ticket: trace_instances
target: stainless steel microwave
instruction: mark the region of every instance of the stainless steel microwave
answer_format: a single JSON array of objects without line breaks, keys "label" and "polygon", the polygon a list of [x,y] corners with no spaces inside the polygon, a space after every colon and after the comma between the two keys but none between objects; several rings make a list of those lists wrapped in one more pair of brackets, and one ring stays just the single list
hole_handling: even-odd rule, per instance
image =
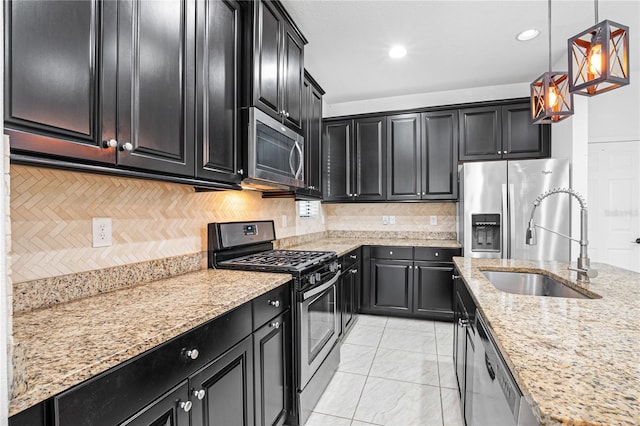
[{"label": "stainless steel microwave", "polygon": [[258,189],[287,189],[304,187],[304,138],[300,135],[253,106],[249,111],[249,122],[247,177],[242,182]]}]

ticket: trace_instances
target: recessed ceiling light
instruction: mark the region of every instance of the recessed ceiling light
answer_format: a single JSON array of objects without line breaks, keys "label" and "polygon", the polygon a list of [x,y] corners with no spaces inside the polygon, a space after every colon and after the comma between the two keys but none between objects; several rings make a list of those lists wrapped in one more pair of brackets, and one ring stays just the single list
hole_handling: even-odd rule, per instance
[{"label": "recessed ceiling light", "polygon": [[397,45],[392,47],[389,51],[389,55],[390,57],[395,59],[404,57],[407,53],[406,48],[400,45]]},{"label": "recessed ceiling light", "polygon": [[517,40],[522,41],[526,41],[531,40],[537,37],[540,33],[540,31],[536,29],[528,29],[519,33],[516,37]]}]

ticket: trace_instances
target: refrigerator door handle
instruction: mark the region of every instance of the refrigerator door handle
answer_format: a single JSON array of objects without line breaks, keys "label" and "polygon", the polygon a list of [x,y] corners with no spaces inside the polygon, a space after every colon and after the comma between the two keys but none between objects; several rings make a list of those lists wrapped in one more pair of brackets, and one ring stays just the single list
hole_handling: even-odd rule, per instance
[{"label": "refrigerator door handle", "polygon": [[524,236],[520,236],[516,235],[515,228],[516,230],[515,221],[515,197],[514,184],[509,184],[509,193],[508,195],[510,204],[509,207],[509,227],[508,250],[508,258],[512,258],[512,245],[515,245],[515,238],[524,238]]},{"label": "refrigerator door handle", "polygon": [[507,184],[501,184],[501,198],[502,202],[501,204],[502,216],[500,229],[502,238],[502,245],[501,252],[503,258],[509,258],[509,245],[508,210],[509,212],[507,189]]}]

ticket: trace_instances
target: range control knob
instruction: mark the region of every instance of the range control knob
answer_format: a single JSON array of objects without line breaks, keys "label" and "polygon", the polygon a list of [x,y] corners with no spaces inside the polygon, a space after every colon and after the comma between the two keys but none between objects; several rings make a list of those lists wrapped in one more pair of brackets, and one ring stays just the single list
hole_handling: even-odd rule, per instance
[{"label": "range control knob", "polygon": [[311,274],[308,279],[310,285],[315,285],[316,281],[316,279],[315,275]]},{"label": "range control knob", "polygon": [[322,279],[322,275],[319,273],[315,273],[315,275],[316,281],[320,281]]}]

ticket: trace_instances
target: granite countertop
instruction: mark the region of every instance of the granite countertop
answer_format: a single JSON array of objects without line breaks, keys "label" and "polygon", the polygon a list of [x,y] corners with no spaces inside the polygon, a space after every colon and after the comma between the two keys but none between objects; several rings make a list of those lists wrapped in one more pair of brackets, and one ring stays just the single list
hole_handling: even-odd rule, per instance
[{"label": "granite countertop", "polygon": [[[523,261],[499,259],[474,259],[456,257],[454,261],[488,325],[505,360],[533,411],[543,424],[588,425],[640,425],[640,329],[638,321],[640,310],[640,274],[603,264],[591,264],[600,274],[588,284],[582,286],[576,282],[576,273],[567,270],[568,263]],[[480,272],[486,269],[544,273],[576,287],[581,287],[602,297],[594,299],[578,299],[516,295],[497,290]]]},{"label": "granite countertop", "polygon": [[14,338],[20,343],[24,356],[21,374],[26,382],[26,390],[10,400],[9,415],[15,414],[141,353],[167,341],[256,297],[291,280],[291,275],[270,273],[221,270],[202,270],[199,271],[139,285],[33,311],[16,314],[13,319]]},{"label": "granite countertop", "polygon": [[373,237],[365,238],[340,238],[330,237],[290,247],[287,249],[300,250],[335,251],[339,257],[357,248],[365,245],[378,246],[404,246],[427,247],[452,248],[459,248],[462,246],[455,240],[429,239],[380,238]]}]

